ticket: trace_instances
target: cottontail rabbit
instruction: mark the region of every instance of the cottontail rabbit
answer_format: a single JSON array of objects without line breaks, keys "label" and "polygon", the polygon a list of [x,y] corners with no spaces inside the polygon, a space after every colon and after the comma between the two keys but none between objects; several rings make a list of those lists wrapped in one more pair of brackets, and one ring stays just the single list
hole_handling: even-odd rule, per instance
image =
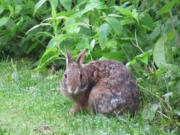
[{"label": "cottontail rabbit", "polygon": [[117,61],[109,60],[100,60],[89,62],[91,63],[83,64],[86,51],[86,49],[81,52],[74,62],[70,53],[66,49],[66,69],[63,76],[61,83],[61,87],[60,89],[63,95],[67,97],[73,101],[77,104],[74,108],[72,108],[68,115],[70,115],[77,111],[84,110],[91,108],[93,113],[98,113],[105,114],[117,112],[119,113],[126,111],[134,112],[138,107],[140,100],[140,93],[133,77],[130,71],[121,63]]}]

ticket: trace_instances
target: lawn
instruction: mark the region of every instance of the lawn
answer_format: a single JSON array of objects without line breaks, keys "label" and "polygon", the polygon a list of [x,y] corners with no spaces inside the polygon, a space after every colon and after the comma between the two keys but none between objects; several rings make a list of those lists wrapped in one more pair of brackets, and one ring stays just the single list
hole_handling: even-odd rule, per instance
[{"label": "lawn", "polygon": [[78,113],[68,118],[67,119],[66,115],[70,109],[74,104],[63,96],[60,92],[60,82],[63,71],[54,71],[53,69],[49,69],[44,73],[37,73],[31,69],[32,63],[25,60],[21,60],[15,61],[5,61],[0,63],[0,135],[26,135],[33,134],[31,135],[44,134],[73,135],[132,135],[158,135],[156,134],[165,135],[173,135],[177,134],[178,135],[178,131],[177,127],[168,128],[168,124],[163,124],[169,121],[158,113],[152,120],[146,119],[143,108],[146,103],[143,97],[139,110],[134,117],[131,117],[127,114],[124,115],[124,118],[108,116],[109,117],[98,114],[99,115],[92,115],[89,111],[85,112]]}]

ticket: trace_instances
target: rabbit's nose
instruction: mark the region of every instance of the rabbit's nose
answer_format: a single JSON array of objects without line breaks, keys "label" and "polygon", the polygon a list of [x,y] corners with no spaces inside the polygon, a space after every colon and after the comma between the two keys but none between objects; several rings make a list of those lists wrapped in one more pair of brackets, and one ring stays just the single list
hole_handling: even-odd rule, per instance
[{"label": "rabbit's nose", "polygon": [[71,94],[74,93],[74,92],[77,88],[73,86],[69,86],[68,88],[68,92]]},{"label": "rabbit's nose", "polygon": [[69,94],[72,94],[73,93],[71,89],[69,87],[67,90]]}]

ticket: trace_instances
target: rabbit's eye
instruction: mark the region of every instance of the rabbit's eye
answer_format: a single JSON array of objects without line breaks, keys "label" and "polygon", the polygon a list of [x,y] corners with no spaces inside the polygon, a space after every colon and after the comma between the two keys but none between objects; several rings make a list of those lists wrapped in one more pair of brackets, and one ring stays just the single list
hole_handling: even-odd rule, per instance
[{"label": "rabbit's eye", "polygon": [[80,79],[82,79],[82,73],[80,73]]},{"label": "rabbit's eye", "polygon": [[66,77],[64,78],[67,78],[67,74],[63,75]]}]

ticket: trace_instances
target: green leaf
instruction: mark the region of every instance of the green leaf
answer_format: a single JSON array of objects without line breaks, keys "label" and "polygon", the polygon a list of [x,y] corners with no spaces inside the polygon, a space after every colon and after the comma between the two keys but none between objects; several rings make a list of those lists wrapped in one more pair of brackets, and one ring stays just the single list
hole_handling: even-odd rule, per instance
[{"label": "green leaf", "polygon": [[12,7],[9,3],[8,8],[10,12],[10,15],[8,16],[14,16],[15,12],[15,11],[13,7],[13,5]]},{"label": "green leaf", "polygon": [[144,53],[137,56],[136,55],[137,60],[139,60],[146,64],[147,65],[148,65],[148,61],[149,53],[148,52],[144,52]]},{"label": "green leaf", "polygon": [[68,34],[61,34],[57,36],[59,37],[56,37],[56,39],[59,43],[60,42],[68,38],[79,34],[74,33],[70,33]]},{"label": "green leaf", "polygon": [[89,39],[84,37],[85,38],[82,38],[76,46],[76,49],[83,50],[81,49],[88,48],[88,50],[90,46],[89,43]]},{"label": "green leaf", "polygon": [[58,5],[58,0],[49,0],[50,3],[52,8],[56,9]]},{"label": "green leaf", "polygon": [[[56,18],[56,9],[58,5],[58,0],[49,0],[49,1],[51,5],[51,13],[53,18]],[[56,21],[53,21],[53,25],[56,25],[55,22]]]},{"label": "green leaf", "polygon": [[38,4],[37,2],[34,9],[34,14],[33,12],[34,16],[37,11],[47,0],[39,0]]},{"label": "green leaf", "polygon": [[26,54],[30,54],[28,53],[32,52],[32,50],[38,46],[39,42],[37,42],[33,43],[26,51]]},{"label": "green leaf", "polygon": [[176,109],[175,111],[174,109],[174,113],[179,116],[180,116],[180,109]]},{"label": "green leaf", "polygon": [[107,48],[111,49],[116,48],[117,44],[117,41],[113,39],[109,40],[105,43],[105,44]]},{"label": "green leaf", "polygon": [[107,37],[110,31],[110,28],[108,24],[106,23],[105,23],[101,25],[99,31],[99,37],[100,41],[104,39],[106,37]]},{"label": "green leaf", "polygon": [[49,42],[47,46],[47,49],[51,48],[55,48],[58,47],[58,46],[60,42],[60,41],[55,40],[55,38],[52,38]]},{"label": "green leaf", "polygon": [[89,2],[87,3],[85,8],[81,11],[81,15],[82,15],[88,12],[93,10],[94,9],[101,9],[105,8],[104,4],[99,0],[89,0]]},{"label": "green leaf", "polygon": [[139,14],[138,14],[136,9],[133,9],[132,13],[132,17],[139,23]]},{"label": "green leaf", "polygon": [[130,17],[132,17],[132,13],[131,12],[128,8],[124,8],[120,6],[114,6],[114,8],[118,11],[119,11],[120,14]]},{"label": "green leaf", "polygon": [[9,18],[7,17],[3,17],[1,18],[0,19],[0,27],[3,26],[8,22]]},{"label": "green leaf", "polygon": [[16,15],[20,13],[23,7],[22,5],[18,4],[15,6],[15,13]]},{"label": "green leaf", "polygon": [[111,59],[120,61],[124,61],[123,58],[124,60],[123,54],[123,52],[122,54],[119,50],[118,52],[104,52],[103,55],[102,59]]},{"label": "green leaf", "polygon": [[152,17],[148,14],[144,13],[141,18],[141,20],[142,24],[146,26],[148,29],[153,30],[154,23]]},{"label": "green leaf", "polygon": [[72,5],[72,0],[59,0],[62,5],[66,10],[70,10]]},{"label": "green leaf", "polygon": [[161,25],[159,25],[155,27],[149,36],[150,41],[151,40],[154,40],[160,35],[161,31]]},{"label": "green leaf", "polygon": [[159,67],[155,72],[155,74],[158,78],[162,78],[162,76],[166,71],[167,73],[167,67],[163,66]]},{"label": "green leaf", "polygon": [[142,114],[143,118],[147,120],[151,120],[149,121],[153,120],[153,119],[155,116],[155,114],[158,109],[158,108],[162,107],[158,104],[147,104],[144,108]]},{"label": "green leaf", "polygon": [[95,46],[95,41],[96,43],[95,39],[93,39],[90,44],[90,50],[92,51],[93,50]]},{"label": "green leaf", "polygon": [[0,6],[0,14],[3,13],[4,9],[4,8],[1,4]]},{"label": "green leaf", "polygon": [[176,1],[174,0],[175,1],[170,1],[166,3],[167,4],[163,6],[160,11],[159,14],[160,15],[164,14],[170,11],[174,5]]},{"label": "green leaf", "polygon": [[155,47],[153,53],[153,58],[155,62],[155,64],[159,67],[163,65],[166,65],[167,64],[165,50],[165,46],[164,45],[168,38],[167,39],[167,35],[162,35],[164,36],[160,37],[158,41],[156,42]]},{"label": "green leaf", "polygon": [[163,95],[163,97],[164,97],[166,102],[169,103],[169,98],[173,96],[173,93],[171,92],[169,92]]},{"label": "green leaf", "polygon": [[36,25],[29,29],[26,33],[27,34],[35,29],[36,29],[42,26],[51,26],[51,24],[49,23],[41,23],[37,25]]},{"label": "green leaf", "polygon": [[58,59],[59,55],[59,53],[58,53],[56,48],[49,48],[51,49],[47,49],[43,55],[40,60],[40,62],[38,66],[35,70],[37,71],[41,71],[44,67],[45,69],[45,65],[46,66],[50,63],[57,59]]},{"label": "green leaf", "polygon": [[123,28],[121,22],[120,24],[120,20],[119,22],[116,18],[108,17],[105,19],[106,21],[115,32],[119,34],[123,34]]},{"label": "green leaf", "polygon": [[172,51],[172,47],[168,46],[165,46],[165,55],[166,61],[168,64],[172,64],[174,61],[173,52]]},{"label": "green leaf", "polygon": [[150,51],[147,51],[141,54],[136,56],[136,57],[126,64],[126,67],[129,67],[129,65],[133,65],[134,64],[138,61],[140,61],[147,65],[148,65],[149,58],[152,54],[152,50],[148,50]]}]

